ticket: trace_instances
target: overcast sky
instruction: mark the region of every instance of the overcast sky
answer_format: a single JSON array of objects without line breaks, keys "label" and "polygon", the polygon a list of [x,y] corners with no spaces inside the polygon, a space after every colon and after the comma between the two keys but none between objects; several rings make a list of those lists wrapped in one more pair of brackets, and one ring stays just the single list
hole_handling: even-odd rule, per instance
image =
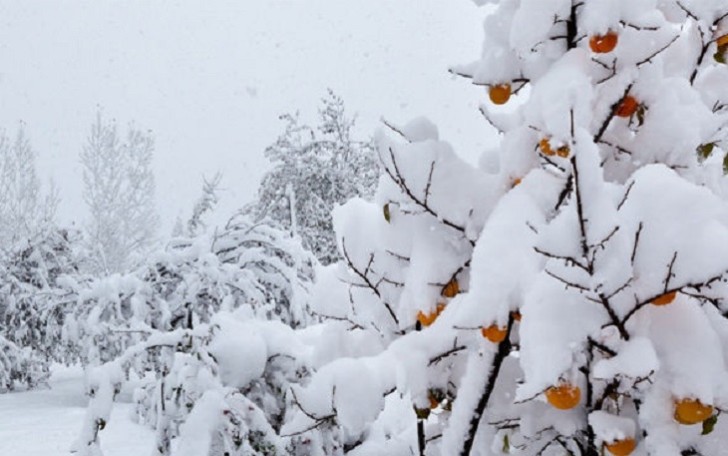
[{"label": "overcast sky", "polygon": [[250,200],[267,165],[262,152],[283,129],[278,114],[297,110],[312,120],[327,86],[342,96],[350,112],[358,112],[360,135],[371,135],[382,117],[399,124],[421,114],[430,117],[461,154],[473,162],[493,135],[476,110],[485,92],[447,74],[448,66],[475,60],[480,51],[483,13],[469,0],[356,0],[112,1],[1,0],[0,5],[0,126],[12,134],[22,120],[39,156],[39,166],[44,176],[53,176],[62,194],[61,221],[82,220],[86,213],[81,198],[82,183],[78,156],[98,106],[123,126],[130,122],[153,131],[156,139],[155,164],[158,203],[166,232],[178,214],[187,216],[201,186],[202,176],[224,171],[224,212],[229,212]]}]

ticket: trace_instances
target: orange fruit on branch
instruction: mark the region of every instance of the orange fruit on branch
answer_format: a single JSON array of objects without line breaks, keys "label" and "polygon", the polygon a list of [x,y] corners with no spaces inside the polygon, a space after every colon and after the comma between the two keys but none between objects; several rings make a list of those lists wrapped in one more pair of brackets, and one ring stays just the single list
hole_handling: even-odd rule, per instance
[{"label": "orange fruit on branch", "polygon": [[603,35],[595,35],[590,38],[589,45],[590,49],[595,53],[608,53],[612,51],[616,46],[618,42],[618,35],[610,30],[607,34]]},{"label": "orange fruit on branch", "polygon": [[460,290],[458,281],[453,277],[443,288],[441,294],[444,297],[449,298],[453,298],[458,294]]},{"label": "orange fruit on branch", "polygon": [[506,339],[507,333],[507,327],[500,327],[495,324],[490,326],[481,328],[481,333],[483,337],[494,343],[499,343]]},{"label": "orange fruit on branch", "polygon": [[716,42],[718,49],[728,47],[728,33],[717,38]]},{"label": "orange fruit on branch", "polygon": [[652,304],[658,306],[668,305],[669,304],[673,302],[676,297],[677,293],[677,291],[671,291],[673,292],[666,293],[652,300]]},{"label": "orange fruit on branch", "polygon": [[545,395],[548,402],[550,404],[554,407],[560,410],[568,410],[574,408],[579,404],[581,397],[580,387],[566,383],[555,386],[553,386],[546,390]]},{"label": "orange fruit on branch", "polygon": [[446,304],[442,303],[438,303],[435,310],[430,313],[425,313],[421,311],[418,312],[417,319],[423,327],[427,327],[431,325],[437,318],[444,309]]},{"label": "orange fruit on branch", "polygon": [[492,103],[498,105],[502,105],[508,102],[511,95],[511,88],[510,84],[501,84],[490,86],[489,91],[489,97]]},{"label": "orange fruit on branch", "polygon": [[633,452],[636,447],[636,441],[632,438],[626,438],[628,439],[618,440],[609,444],[605,444],[605,448],[614,456],[628,456]]},{"label": "orange fruit on branch", "polygon": [[675,404],[674,418],[679,424],[690,425],[700,423],[711,417],[713,413],[713,406],[702,404],[698,399],[679,399]]},{"label": "orange fruit on branch", "polygon": [[540,152],[547,156],[552,156],[556,153],[551,149],[550,142],[548,138],[544,138],[540,140],[539,145]]},{"label": "orange fruit on branch", "polygon": [[622,100],[615,110],[615,115],[619,117],[630,117],[636,112],[639,105],[638,101],[630,95],[626,95]]},{"label": "orange fruit on branch", "polygon": [[560,146],[556,151],[556,155],[563,158],[568,158],[570,154],[570,148],[567,146]]}]

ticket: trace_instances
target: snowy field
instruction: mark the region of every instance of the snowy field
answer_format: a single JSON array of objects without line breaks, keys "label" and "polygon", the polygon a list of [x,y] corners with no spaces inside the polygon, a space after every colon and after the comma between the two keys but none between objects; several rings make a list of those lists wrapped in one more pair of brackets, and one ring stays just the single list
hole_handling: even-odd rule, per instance
[{"label": "snowy field", "polygon": [[[50,389],[4,394],[0,395],[0,456],[56,456],[70,454],[69,450],[81,427],[87,401],[83,393],[83,375],[80,368],[67,368],[57,367],[50,381]],[[153,444],[154,438],[151,431],[132,422],[129,417],[132,409],[131,403],[120,403],[114,407],[109,425],[103,432],[102,446],[105,456],[124,456],[142,454],[148,454]]]}]

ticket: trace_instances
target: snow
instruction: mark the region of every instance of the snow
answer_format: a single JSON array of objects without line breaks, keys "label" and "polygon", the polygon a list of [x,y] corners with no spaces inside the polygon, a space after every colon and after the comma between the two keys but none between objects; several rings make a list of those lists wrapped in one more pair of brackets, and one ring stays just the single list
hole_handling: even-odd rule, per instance
[{"label": "snow", "polygon": [[[0,453],[4,456],[60,456],[70,454],[71,445],[76,438],[85,414],[88,401],[84,394],[83,371],[78,367],[64,367],[56,366],[49,382],[50,388],[27,392],[17,392],[0,395]],[[127,456],[131,454],[147,454],[154,441],[152,431],[131,421],[132,404],[122,402],[114,407],[109,424],[104,431],[104,440],[102,448],[106,456]]]}]

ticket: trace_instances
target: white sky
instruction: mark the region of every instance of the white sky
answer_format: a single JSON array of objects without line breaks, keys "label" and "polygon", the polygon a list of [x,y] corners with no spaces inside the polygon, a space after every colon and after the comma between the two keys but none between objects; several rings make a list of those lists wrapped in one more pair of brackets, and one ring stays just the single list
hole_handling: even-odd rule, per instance
[{"label": "white sky", "polygon": [[98,105],[124,127],[129,121],[154,131],[156,141],[155,164],[158,203],[167,233],[178,213],[186,216],[199,193],[202,175],[224,172],[224,212],[228,213],[250,200],[267,165],[262,152],[283,129],[277,115],[299,109],[305,119],[314,119],[319,100],[329,86],[343,97],[349,111],[358,113],[360,135],[371,135],[382,116],[398,124],[423,114],[437,123],[443,137],[451,141],[461,155],[473,162],[493,134],[475,109],[485,96],[484,91],[448,75],[447,66],[475,60],[480,51],[483,13],[469,0],[315,0],[163,1],[159,0],[109,1],[0,0],[0,125],[12,135],[21,119],[39,156],[39,166],[44,176],[52,175],[62,194],[61,221],[82,220],[85,215],[81,194],[82,183],[78,157]]}]

